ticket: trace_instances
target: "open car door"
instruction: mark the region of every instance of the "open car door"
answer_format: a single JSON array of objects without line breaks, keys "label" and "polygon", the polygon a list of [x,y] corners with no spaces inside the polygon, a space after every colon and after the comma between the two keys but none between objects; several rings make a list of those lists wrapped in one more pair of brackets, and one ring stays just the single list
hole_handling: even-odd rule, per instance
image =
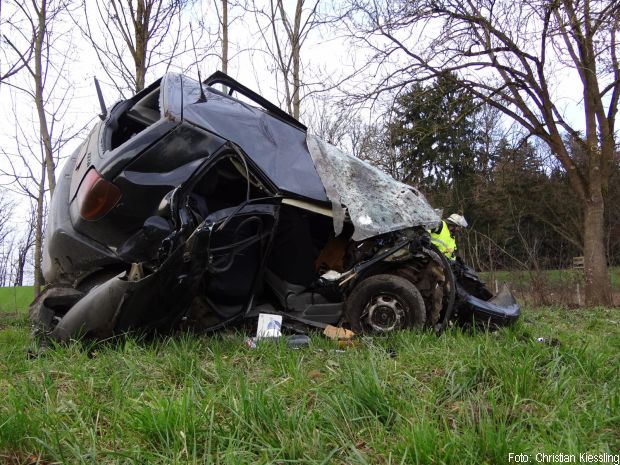
[{"label": "open car door", "polygon": [[177,214],[182,220],[180,226],[162,242],[162,248],[168,247],[170,251],[159,267],[150,272],[140,264],[134,264],[131,271],[120,274],[94,288],[71,308],[50,332],[51,339],[64,341],[83,334],[104,337],[136,328],[153,329],[165,329],[173,327],[187,315],[196,299],[200,299],[209,306],[211,325],[220,327],[244,314],[251,305],[258,277],[268,254],[279,211],[276,198],[264,198],[245,202],[239,206],[219,210],[209,215],[185,238],[184,230],[189,227],[191,214],[186,209],[187,202],[181,202]]}]

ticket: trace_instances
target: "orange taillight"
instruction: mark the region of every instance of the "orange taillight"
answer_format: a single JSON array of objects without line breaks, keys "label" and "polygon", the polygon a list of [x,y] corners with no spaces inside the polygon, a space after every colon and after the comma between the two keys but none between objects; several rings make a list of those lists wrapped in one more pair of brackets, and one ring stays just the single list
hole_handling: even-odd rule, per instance
[{"label": "orange taillight", "polygon": [[121,196],[121,192],[119,188],[112,183],[102,178],[94,168],[91,168],[86,174],[79,188],[76,199],[78,207],[81,217],[87,220],[98,220],[107,214],[117,203]]}]

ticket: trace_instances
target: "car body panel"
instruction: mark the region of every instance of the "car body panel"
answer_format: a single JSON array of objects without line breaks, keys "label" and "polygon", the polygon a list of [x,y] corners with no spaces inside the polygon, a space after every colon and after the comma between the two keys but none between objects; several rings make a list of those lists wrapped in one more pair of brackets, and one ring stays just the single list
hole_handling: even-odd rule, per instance
[{"label": "car body panel", "polygon": [[[206,129],[238,145],[274,183],[281,191],[323,203],[328,201],[325,190],[307,149],[305,132],[265,112],[212,89],[207,89],[206,102],[194,100],[199,89],[198,82],[185,78],[184,83],[184,96],[183,119]],[[188,95],[187,88],[193,91]]]},{"label": "car body panel", "polygon": [[307,135],[307,147],[332,205],[335,233],[341,234],[346,213],[354,225],[353,240],[358,241],[382,234],[417,226],[423,226],[428,229],[435,227],[441,219],[422,194],[414,188],[399,182],[382,171],[358,158],[347,154],[333,145],[325,142],[315,136]]}]

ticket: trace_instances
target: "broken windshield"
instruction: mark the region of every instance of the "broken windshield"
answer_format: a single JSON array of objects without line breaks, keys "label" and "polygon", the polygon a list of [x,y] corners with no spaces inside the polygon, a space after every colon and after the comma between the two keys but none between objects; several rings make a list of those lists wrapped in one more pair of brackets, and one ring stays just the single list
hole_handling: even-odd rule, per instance
[{"label": "broken windshield", "polygon": [[313,162],[326,190],[327,195],[332,204],[335,234],[339,234],[342,230],[346,210],[354,226],[353,240],[358,241],[374,236],[414,226],[422,226],[429,228],[436,226],[441,220],[423,195],[417,189],[397,181],[387,174],[366,162],[345,153],[336,147],[323,141],[316,136],[308,135],[306,140]]}]

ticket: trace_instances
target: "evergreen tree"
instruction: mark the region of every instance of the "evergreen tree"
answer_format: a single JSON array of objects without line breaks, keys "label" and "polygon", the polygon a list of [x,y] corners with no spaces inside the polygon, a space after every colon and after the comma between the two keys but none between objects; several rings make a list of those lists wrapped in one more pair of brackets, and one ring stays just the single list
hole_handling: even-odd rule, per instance
[{"label": "evergreen tree", "polygon": [[477,169],[481,169],[478,151],[480,136],[475,124],[476,103],[471,94],[459,87],[451,74],[442,74],[432,85],[426,86],[417,83],[405,94],[399,98],[395,107],[395,118],[389,126],[390,144],[396,151],[404,181],[419,186],[432,197],[444,194],[449,191],[456,194],[444,207],[458,208],[464,204],[471,187],[471,178]]}]

